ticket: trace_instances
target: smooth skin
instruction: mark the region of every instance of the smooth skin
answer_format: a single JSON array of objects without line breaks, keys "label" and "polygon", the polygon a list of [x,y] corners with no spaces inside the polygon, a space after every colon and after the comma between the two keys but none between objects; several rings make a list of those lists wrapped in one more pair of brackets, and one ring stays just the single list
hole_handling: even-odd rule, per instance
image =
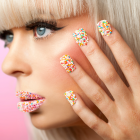
[{"label": "smooth skin", "polygon": [[[101,140],[102,138],[90,129],[73,110],[70,105],[66,100],[64,95],[65,91],[71,90],[71,89],[80,94],[87,106],[99,117],[100,111],[94,104],[85,94],[83,91],[70,75],[68,75],[60,64],[60,57],[64,54],[68,54],[73,57],[89,75],[100,85],[102,85],[102,88],[107,91],[106,87],[102,83],[95,71],[86,57],[82,51],[77,45],[72,35],[75,30],[83,27],[94,39],[95,33],[93,23],[87,18],[87,14],[82,14],[84,15],[69,18],[61,19],[57,20],[57,27],[64,27],[64,28],[51,34],[47,38],[39,40],[34,40],[33,30],[29,31],[26,31],[25,27],[15,28],[11,29],[14,37],[11,43],[9,43],[6,49],[10,49],[2,64],[2,69],[4,73],[17,79],[17,83],[15,92],[21,90],[32,92],[42,96],[46,98],[46,102],[43,103],[36,111],[30,112],[31,122],[36,128],[44,130],[54,128],[66,127],[70,127],[75,130],[78,134],[76,136],[76,140],[91,140],[94,138],[97,140]],[[107,121],[106,117],[102,116],[101,118],[106,121]],[[91,22],[91,26],[89,26],[89,22]],[[48,28],[45,32],[49,32]],[[14,97],[16,93],[12,93]],[[43,34],[41,38],[45,37]],[[46,18],[43,15],[42,18]]]},{"label": "smooth skin", "polygon": [[95,115],[85,104],[78,93],[75,93],[78,99],[76,103],[72,107],[77,115],[92,129],[100,136],[105,140],[140,140],[140,105],[139,101],[140,97],[140,66],[135,57],[132,51],[129,47],[115,28],[111,25],[112,30],[112,34],[109,36],[103,36],[104,39],[109,46],[114,55],[116,60],[124,74],[130,86],[128,87],[126,86],[117,73],[112,64],[106,56],[99,47],[95,41],[92,37],[88,35],[89,41],[87,45],[80,47],[83,52],[97,73],[97,74],[107,87],[115,100],[114,102],[109,98],[103,89],[87,74],[75,60],[73,60],[77,69],[70,73],[69,74],[76,82],[93,103],[97,106],[108,119],[108,124]]},{"label": "smooth skin", "polygon": [[[33,40],[33,31],[26,31],[24,27],[16,28],[12,28],[14,36],[13,41],[7,46],[9,51],[2,65],[2,69],[5,74],[15,77],[17,81],[16,91],[22,90],[36,93],[46,98],[46,102],[38,109],[30,113],[32,125],[39,129],[46,129],[64,127],[71,127],[76,130],[78,134],[76,136],[77,140],[100,140],[104,139],[109,140],[130,140],[128,139],[138,140],[140,127],[139,119],[140,115],[139,108],[139,86],[140,80],[139,76],[140,71],[139,66],[132,52],[114,28],[112,35],[108,37],[104,37],[105,41],[107,42],[124,73],[129,82],[131,89],[125,86],[115,71],[113,66],[107,58],[102,52],[96,43],[95,36],[95,31],[96,25],[93,25],[93,21],[89,21],[86,14],[78,17],[74,17],[58,20],[58,27],[66,27],[52,34],[45,39],[37,41]],[[79,47],[72,35],[78,28],[84,28],[90,38],[87,46]],[[76,64],[77,69],[73,72],[69,74],[67,73],[60,63],[60,57],[65,54],[69,54]],[[68,90],[72,90],[79,95],[77,103],[72,107],[67,101],[63,93]],[[106,117],[99,118],[94,115],[99,116],[100,112],[99,108]],[[115,99],[114,103],[109,96],[107,96],[111,93]],[[84,130],[82,131],[77,131],[77,129]]]}]

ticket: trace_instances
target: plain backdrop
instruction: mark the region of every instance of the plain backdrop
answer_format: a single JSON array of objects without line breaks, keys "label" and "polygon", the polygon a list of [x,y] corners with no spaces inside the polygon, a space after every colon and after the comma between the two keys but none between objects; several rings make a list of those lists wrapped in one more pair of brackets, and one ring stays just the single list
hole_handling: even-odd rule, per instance
[{"label": "plain backdrop", "polygon": [[25,116],[24,112],[20,112],[17,107],[17,102],[20,100],[15,96],[16,92],[16,78],[9,76],[3,73],[1,67],[3,61],[7,54],[9,50],[8,48],[4,48],[4,41],[0,40],[0,140],[30,140],[28,134],[27,123],[27,119]]}]

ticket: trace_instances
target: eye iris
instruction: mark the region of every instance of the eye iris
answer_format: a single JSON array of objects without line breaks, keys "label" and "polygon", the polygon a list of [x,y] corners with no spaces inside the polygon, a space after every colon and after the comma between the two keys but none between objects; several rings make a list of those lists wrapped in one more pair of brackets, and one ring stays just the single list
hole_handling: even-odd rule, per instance
[{"label": "eye iris", "polygon": [[6,39],[8,42],[12,42],[13,38],[13,35],[9,34],[7,36],[6,34]]},{"label": "eye iris", "polygon": [[43,35],[45,32],[45,27],[37,27],[37,32],[39,35]]}]

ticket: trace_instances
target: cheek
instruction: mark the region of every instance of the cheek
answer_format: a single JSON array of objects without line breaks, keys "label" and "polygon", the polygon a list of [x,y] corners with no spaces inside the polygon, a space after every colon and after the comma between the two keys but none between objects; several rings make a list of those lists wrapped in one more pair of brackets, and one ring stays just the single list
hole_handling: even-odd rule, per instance
[{"label": "cheek", "polygon": [[[83,69],[86,72],[91,76],[95,76],[95,74],[94,70],[86,57],[82,51],[79,45],[76,43],[74,38],[73,37],[71,32],[69,31],[65,32],[55,35],[52,37],[47,45],[45,43],[41,46],[46,46],[47,50],[46,50],[43,52],[41,52],[41,56],[43,53],[44,55],[45,56],[40,58],[45,58],[45,62],[43,59],[39,62],[43,62],[41,66],[39,71],[41,71],[39,75],[41,76],[42,84],[44,85],[45,83],[48,88],[49,86],[49,89],[54,89],[54,87],[55,87],[60,90],[67,90],[69,86],[70,87],[75,87],[75,88],[79,87],[75,85],[76,83],[69,75],[63,67],[61,66],[60,61],[60,57],[66,54],[70,55],[72,59],[79,63],[79,64]],[[77,91],[76,88],[75,90]]]},{"label": "cheek", "polygon": [[74,86],[74,81],[69,75],[63,67],[61,66],[60,61],[60,57],[61,57],[66,54],[70,55],[71,57],[72,58],[76,60],[77,62],[77,59],[80,63],[81,59],[85,60],[83,59],[83,55],[80,49],[74,41],[70,43],[64,43],[59,45],[59,46],[57,45],[58,48],[62,48],[60,49],[55,49],[54,53],[53,54],[52,60],[50,60],[49,67],[48,71],[49,71],[47,78],[47,81],[48,79],[49,83],[51,83],[55,85],[60,89],[65,87],[65,89],[67,89],[66,87],[71,86],[69,85]]},{"label": "cheek", "polygon": [[[57,91],[62,91],[63,89],[63,92],[71,87],[75,87],[74,88],[77,92],[78,86],[76,86],[76,82],[72,79],[63,67],[61,66],[60,61],[60,57],[66,54],[70,55],[71,57],[72,58],[78,62],[83,67],[87,67],[87,64],[86,59],[83,53],[76,42],[75,41],[73,37],[65,37],[62,42],[58,41],[56,37],[54,40],[56,40],[52,42],[54,43],[49,45],[50,50],[49,53],[45,53],[46,60],[44,61],[42,60],[43,63],[42,63],[39,71],[41,71],[40,74],[40,78],[42,81],[43,86],[45,83],[48,88],[49,86],[49,89],[53,89],[54,91],[54,86]],[[63,39],[58,39],[61,40]],[[59,42],[59,44],[57,43]]]},{"label": "cheek", "polygon": [[57,86],[62,84],[67,85],[67,81],[69,81],[69,83],[73,81],[72,79],[62,66],[61,67],[60,61],[60,57],[66,54],[70,55],[70,57],[78,62],[83,69],[84,70],[90,75],[92,75],[91,72],[93,73],[93,69],[90,64],[88,60],[82,51],[80,47],[75,41],[75,39],[70,35],[72,34],[66,34],[66,32],[64,37],[61,33],[59,36],[61,37],[54,37],[52,41],[49,41],[54,43],[52,44],[47,45],[50,47],[50,53],[46,54],[48,55],[45,54],[47,58],[47,63],[43,64],[42,68],[43,67],[46,67],[44,72],[42,72],[42,77],[46,82],[49,81],[49,84],[57,84]]}]

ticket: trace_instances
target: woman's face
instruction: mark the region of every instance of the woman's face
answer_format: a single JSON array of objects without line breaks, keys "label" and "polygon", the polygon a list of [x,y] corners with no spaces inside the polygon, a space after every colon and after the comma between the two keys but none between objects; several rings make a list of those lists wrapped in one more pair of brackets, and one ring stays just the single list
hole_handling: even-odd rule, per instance
[{"label": "woman's face", "polygon": [[24,27],[11,29],[13,33],[14,37],[12,42],[8,45],[9,51],[2,65],[3,72],[9,75],[13,76],[17,78],[17,82],[16,91],[22,90],[31,92],[45,97],[46,101],[40,107],[40,108],[30,113],[32,124],[39,129],[43,129],[59,127],[63,127],[81,125],[85,125],[82,121],[74,111],[69,103],[66,99],[64,95],[65,91],[72,90],[79,94],[85,103],[96,115],[100,112],[95,105],[91,101],[83,92],[77,84],[69,75],[61,65],[60,62],[60,57],[65,54],[69,55],[78,62],[85,71],[99,84],[101,84],[101,82],[87,59],[76,42],[72,35],[76,29],[82,28],[91,36],[95,39],[95,31],[96,25],[89,26],[89,20],[86,14],[79,17],[74,17],[65,19],[61,19],[57,21],[57,27],[65,27],[48,36],[45,40],[33,40],[34,35],[32,30],[28,31]]}]

